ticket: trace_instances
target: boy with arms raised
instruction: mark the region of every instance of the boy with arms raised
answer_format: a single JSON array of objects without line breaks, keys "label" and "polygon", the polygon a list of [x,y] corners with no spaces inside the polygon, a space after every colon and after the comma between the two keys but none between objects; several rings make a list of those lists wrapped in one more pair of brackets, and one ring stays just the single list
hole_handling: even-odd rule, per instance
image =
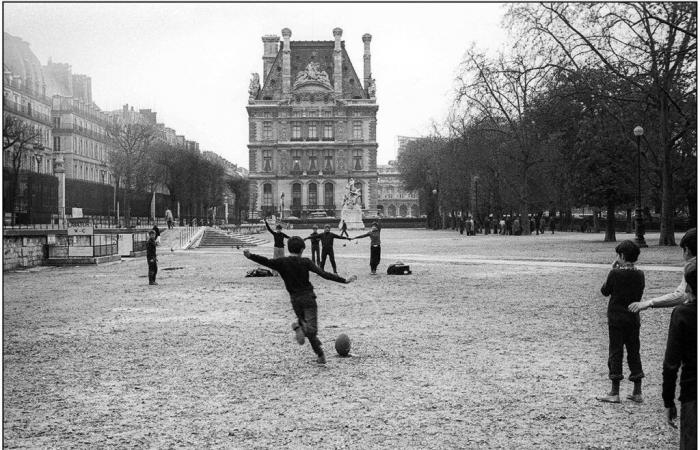
[{"label": "boy with arms raised", "polygon": [[318,337],[317,308],[316,297],[313,287],[309,281],[309,272],[314,272],[323,278],[341,283],[349,283],[357,279],[356,275],[346,279],[337,275],[323,271],[310,260],[301,256],[305,247],[304,240],[300,237],[294,236],[289,239],[287,244],[290,256],[281,258],[269,259],[262,256],[253,254],[245,249],[243,253],[246,258],[277,271],[281,276],[290,295],[291,303],[298,320],[292,324],[298,343],[303,346],[306,337],[317,356],[317,361],[320,365],[326,363],[325,355]]}]

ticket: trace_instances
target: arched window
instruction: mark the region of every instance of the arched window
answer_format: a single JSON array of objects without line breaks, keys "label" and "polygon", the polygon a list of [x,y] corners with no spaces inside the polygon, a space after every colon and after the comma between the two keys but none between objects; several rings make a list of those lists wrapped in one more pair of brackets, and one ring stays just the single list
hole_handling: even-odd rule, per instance
[{"label": "arched window", "polygon": [[396,207],[393,205],[389,205],[388,210],[388,217],[396,217]]},{"label": "arched window", "polygon": [[404,204],[405,205],[400,205],[399,209],[399,213],[400,217],[406,217],[408,214],[408,209],[406,205]]},{"label": "arched window", "polygon": [[328,181],[324,186],[324,209],[335,209],[334,202],[334,185]]},{"label": "arched window", "polygon": [[377,205],[377,211],[379,215],[383,216],[384,214],[384,209],[383,205]]},{"label": "arched window", "polygon": [[318,199],[317,184],[311,182],[308,186],[308,203],[310,207],[314,208],[316,207],[318,203]]},{"label": "arched window", "polygon": [[410,209],[411,213],[411,217],[419,217],[419,212],[418,207],[416,204],[412,204]]}]

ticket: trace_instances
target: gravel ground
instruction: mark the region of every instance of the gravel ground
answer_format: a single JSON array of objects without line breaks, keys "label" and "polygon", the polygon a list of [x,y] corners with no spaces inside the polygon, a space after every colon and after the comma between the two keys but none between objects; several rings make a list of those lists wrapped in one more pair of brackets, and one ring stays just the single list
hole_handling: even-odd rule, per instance
[{"label": "gravel ground", "polygon": [[[678,436],[662,423],[661,367],[671,309],[642,312],[642,360],[645,371],[645,403],[600,404],[594,397],[608,392],[606,302],[599,292],[614,256],[614,243],[602,243],[603,234],[562,234],[520,237],[483,236],[461,237],[453,231],[383,230],[381,276],[369,277],[369,240],[335,245],[340,275],[359,274],[358,282],[344,286],[312,275],[319,303],[320,335],[329,357],[327,366],[318,366],[309,345],[298,346],[290,326],[294,316],[280,277],[244,278],[255,265],[235,249],[170,251],[167,238],[159,251],[159,286],[147,286],[145,258],[89,267],[40,268],[3,274],[4,448],[321,448],[678,448]],[[656,246],[658,235],[646,235],[651,247],[642,251],[640,266],[648,266],[646,296],[668,292],[680,282],[681,250]],[[336,357],[332,341],[342,332],[351,337],[353,357]],[[411,276],[386,276],[386,266],[399,259],[413,267]],[[252,248],[252,252],[271,256],[271,246]],[[632,383],[624,381],[622,398],[631,392]]]}]

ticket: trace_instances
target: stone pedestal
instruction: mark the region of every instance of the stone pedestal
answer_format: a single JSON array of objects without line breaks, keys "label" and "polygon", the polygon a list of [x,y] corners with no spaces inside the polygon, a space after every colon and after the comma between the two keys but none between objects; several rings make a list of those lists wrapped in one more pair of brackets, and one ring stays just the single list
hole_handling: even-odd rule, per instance
[{"label": "stone pedestal", "polygon": [[342,222],[345,221],[348,230],[364,229],[364,224],[362,220],[363,213],[361,208],[359,205],[355,205],[351,208],[346,207],[348,206],[343,206],[343,209],[341,211],[341,220],[339,223],[338,228],[342,228]]}]

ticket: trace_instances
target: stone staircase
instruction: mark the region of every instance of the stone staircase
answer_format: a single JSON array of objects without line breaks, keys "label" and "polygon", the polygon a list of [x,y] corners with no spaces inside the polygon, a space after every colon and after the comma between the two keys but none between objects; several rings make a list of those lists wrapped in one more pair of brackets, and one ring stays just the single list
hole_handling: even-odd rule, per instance
[{"label": "stone staircase", "polygon": [[211,248],[234,247],[248,247],[257,246],[269,242],[258,237],[251,235],[246,235],[234,233],[227,233],[221,230],[209,228],[206,228],[197,248]]}]

